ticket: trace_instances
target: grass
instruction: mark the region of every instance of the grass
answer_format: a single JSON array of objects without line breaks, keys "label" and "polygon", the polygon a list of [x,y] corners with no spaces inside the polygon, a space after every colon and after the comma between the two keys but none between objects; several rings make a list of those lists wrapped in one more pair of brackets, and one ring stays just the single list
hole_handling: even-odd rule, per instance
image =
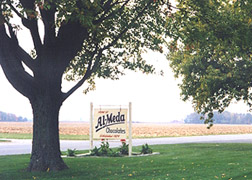
[{"label": "grass", "polygon": [[[14,133],[0,133],[0,139],[32,139],[32,134]],[[68,135],[60,134],[60,139],[63,140],[89,140],[89,135]],[[132,137],[136,139],[153,138],[157,138],[174,137],[185,137],[183,136],[143,136],[134,136]],[[224,133],[226,134],[204,134],[205,136],[210,135],[230,135],[228,133]],[[192,136],[201,136],[199,135],[187,135],[187,137]],[[230,133],[230,134],[231,135],[232,134],[234,133]]]},{"label": "grass", "polygon": [[[141,157],[123,157],[111,158],[103,157],[65,158],[64,160],[70,169],[61,172],[31,173],[22,170],[29,165],[29,155],[4,156],[0,156],[0,179],[9,180],[16,179],[20,179],[57,180],[55,179],[67,180],[71,179],[78,180],[88,179],[93,180],[108,180],[106,179],[113,180],[123,179],[148,180],[166,180],[207,180],[222,179],[229,180],[252,179],[252,144],[180,144],[176,145],[161,145],[149,146],[156,152],[160,152],[160,155],[147,156]],[[134,147],[132,151],[140,151],[141,147]]]},{"label": "grass", "polygon": [[63,140],[89,140],[89,136],[87,135],[64,135],[60,134],[60,139]]},{"label": "grass", "polygon": [[0,143],[3,142],[12,142],[9,140],[1,140],[0,138]]},{"label": "grass", "polygon": [[6,133],[0,133],[0,138],[7,139],[31,139],[32,138],[32,134],[16,134],[12,133],[14,134]]},{"label": "grass", "polygon": [[[32,134],[16,133],[0,133],[0,139],[32,139]],[[63,140],[89,140],[89,135],[68,135],[60,134],[60,139]],[[140,136],[134,136],[133,138],[141,139],[148,138],[156,138],[173,137],[182,137],[180,136],[157,136],[159,137],[155,136],[144,136],[146,137]],[[208,135],[213,135],[211,134],[205,134]],[[190,135],[193,136],[195,135]],[[222,135],[221,133],[220,135]]]},{"label": "grass", "polygon": [[[16,133],[0,133],[0,140],[1,138],[4,139],[32,139],[32,134]],[[70,135],[60,134],[60,139],[63,140],[89,140],[89,135]],[[144,136],[146,137],[139,136],[135,136],[132,138],[137,138],[141,139],[148,138],[156,138],[171,137],[175,137],[173,136],[157,136],[159,137],[153,136]],[[175,136],[178,137],[180,136]]]},{"label": "grass", "polygon": [[[19,133],[21,134],[17,133],[19,134],[9,133],[0,133],[0,138],[5,139],[32,139],[32,134],[25,134]],[[60,139],[63,140],[88,140],[89,138],[89,136],[87,135],[60,135]]]}]

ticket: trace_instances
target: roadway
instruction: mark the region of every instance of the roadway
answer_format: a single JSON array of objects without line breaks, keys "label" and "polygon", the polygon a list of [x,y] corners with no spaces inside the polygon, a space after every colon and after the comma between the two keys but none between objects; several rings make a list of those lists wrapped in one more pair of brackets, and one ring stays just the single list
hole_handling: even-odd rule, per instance
[{"label": "roadway", "polygon": [[[132,143],[134,147],[135,146],[144,145],[142,144],[148,143],[149,145],[166,144],[171,144],[194,143],[252,143],[252,134],[242,134],[240,135],[214,135],[202,136],[180,137],[155,138],[139,139],[133,139]],[[0,155],[28,154],[31,153],[32,141],[33,140],[23,140],[11,139],[11,142],[0,142]],[[90,149],[90,145],[89,141],[71,140],[61,140],[60,143],[61,149],[62,151],[66,151],[67,149],[86,150]],[[122,143],[118,141],[109,141],[110,147],[119,147]],[[94,146],[100,147],[100,141],[94,141]]]}]

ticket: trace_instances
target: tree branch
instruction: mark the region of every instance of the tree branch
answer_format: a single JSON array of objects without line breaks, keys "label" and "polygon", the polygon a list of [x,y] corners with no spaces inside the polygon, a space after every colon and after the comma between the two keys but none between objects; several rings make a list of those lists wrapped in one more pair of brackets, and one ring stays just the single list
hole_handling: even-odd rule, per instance
[{"label": "tree branch", "polygon": [[22,20],[22,24],[30,31],[33,41],[35,49],[36,49],[37,55],[40,55],[42,50],[42,42],[40,38],[38,27],[38,23],[36,17],[37,19],[35,12],[36,12],[35,8],[36,10],[35,4],[35,0],[20,0],[21,3],[24,9],[27,10],[32,11],[29,13],[26,12],[27,16],[27,18],[22,17],[21,20]]},{"label": "tree branch", "polygon": [[37,55],[40,55],[41,54],[42,46],[42,41],[41,41],[38,29],[37,20],[33,19],[30,20],[26,19],[22,19],[22,23],[25,27],[29,29],[32,37],[35,49],[36,49]]},{"label": "tree branch", "polygon": [[19,56],[22,62],[24,62],[25,65],[34,72],[35,71],[37,67],[36,66],[36,61],[24,50],[19,46],[17,48],[17,53]]},{"label": "tree branch", "polygon": [[44,43],[46,47],[50,48],[50,47],[55,45],[56,38],[55,25],[55,15],[56,11],[55,4],[54,5],[52,1],[50,4],[51,8],[49,9],[44,9],[40,8],[40,12],[45,28]]},{"label": "tree branch", "polygon": [[[96,59],[94,63],[92,68],[91,69],[92,59],[93,58],[96,52],[94,51],[92,58],[90,58],[89,64],[86,72],[83,78],[72,88],[66,93],[63,96],[63,101],[64,101],[80,87],[81,87],[86,80],[96,71],[100,61],[100,59],[102,55],[103,51],[109,48],[115,44],[123,35],[124,34],[130,29],[132,25],[139,17],[143,15],[144,12],[152,2],[150,0],[149,2],[138,14],[124,30],[122,30],[121,34],[120,32],[111,43],[99,50],[99,51],[95,59]],[[98,45],[96,46],[96,50],[97,52]]]},{"label": "tree branch", "polygon": [[7,25],[8,27],[11,38],[14,43],[18,44],[18,40],[16,34],[15,34],[12,26],[8,23]]},{"label": "tree branch", "polygon": [[20,60],[18,59],[20,58],[16,51],[18,47],[18,45],[10,39],[6,33],[6,31],[4,25],[0,25],[0,63],[5,74],[7,78],[14,88],[19,92],[28,98],[31,97],[32,91],[34,90],[35,86],[33,79],[33,77],[27,73],[24,69]]},{"label": "tree branch", "polygon": [[[91,76],[93,71],[91,70],[94,68],[91,68],[92,64],[92,60],[96,53],[98,49],[98,45],[97,45],[95,50],[93,52],[89,62],[88,65],[86,72],[83,78],[73,87],[66,93],[64,93],[62,101],[63,102],[72,94],[80,87],[81,87],[86,80]],[[97,56],[95,61],[94,66],[98,63],[97,62],[100,58],[102,54],[102,51],[100,51]]]},{"label": "tree branch", "polygon": [[17,47],[16,52],[17,54],[20,58],[25,64],[28,67],[33,71],[35,70],[35,62],[31,57],[31,56],[24,51],[19,45],[18,40],[11,25],[9,24],[8,23],[9,32],[11,36],[11,41],[12,39],[13,43],[15,43]]},{"label": "tree branch", "polygon": [[114,6],[118,1],[117,1],[112,4],[111,5],[112,1],[108,1],[108,3],[107,1],[104,5],[102,1],[101,4],[102,6],[103,4],[102,10],[96,13],[95,16],[96,16],[103,12],[103,13],[99,19],[97,20],[94,20],[93,24],[94,23],[95,25],[96,21],[97,21],[97,25],[99,20],[100,23],[101,20],[100,19],[103,19],[106,15]]},{"label": "tree branch", "polygon": [[82,26],[82,25],[77,22],[72,22],[70,21],[66,24],[64,24],[60,27],[56,41],[56,45],[58,51],[56,52],[57,58],[61,63],[60,62],[61,67],[58,67],[64,72],[66,67],[68,66],[72,59],[76,56],[77,52],[81,51],[83,45],[84,39],[88,37],[88,30]]},{"label": "tree branch", "polygon": [[104,47],[103,46],[103,50],[105,50],[109,48],[114,45],[115,45],[116,42],[128,31],[138,18],[142,16],[145,10],[151,5],[152,1],[148,1],[150,2],[139,12],[137,16],[133,19],[132,20],[129,24],[125,29],[121,31],[122,32],[118,34],[111,43]]},{"label": "tree branch", "polygon": [[62,102],[63,102],[72,94],[80,87],[82,86],[85,81],[90,77],[86,76],[86,73],[85,76],[73,87],[66,93],[63,93],[63,95]]},{"label": "tree branch", "polygon": [[[121,2],[117,1],[110,5],[111,6],[106,5],[105,7],[105,4],[103,9],[105,10],[102,16],[98,19],[93,21],[93,24],[98,24],[114,15],[117,13],[121,12],[123,9],[127,4],[130,0],[125,0],[127,1],[123,1]],[[111,12],[111,13],[106,16],[106,14],[117,4],[121,4],[119,3],[124,3],[121,8],[116,11]]]},{"label": "tree branch", "polygon": [[25,20],[25,17],[12,5],[10,1],[8,1],[8,4],[10,7],[16,14],[18,16],[22,19],[24,18]]}]

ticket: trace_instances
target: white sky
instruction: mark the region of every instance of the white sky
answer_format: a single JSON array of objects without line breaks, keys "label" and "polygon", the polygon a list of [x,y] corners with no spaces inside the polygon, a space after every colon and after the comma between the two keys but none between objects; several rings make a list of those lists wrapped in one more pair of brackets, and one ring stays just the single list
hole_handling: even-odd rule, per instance
[{"label": "white sky", "polygon": [[[139,72],[133,72],[129,71],[126,75],[121,77],[121,79],[116,81],[100,79],[97,79],[96,84],[96,90],[88,93],[86,95],[82,93],[84,87],[82,87],[78,90],[64,102],[60,112],[60,120],[75,121],[83,120],[88,122],[90,114],[90,102],[93,102],[96,107],[101,107],[98,105],[128,105],[129,102],[132,102],[133,110],[133,121],[148,122],[168,122],[174,120],[181,120],[194,111],[190,102],[183,102],[180,97],[180,91],[177,85],[179,81],[174,79],[173,74],[165,57],[165,56],[158,53],[148,53],[147,55],[148,59],[152,60],[157,67],[161,67],[164,71],[164,76],[154,75],[146,75]],[[0,82],[1,86],[0,91],[0,111],[8,112],[11,113],[32,119],[32,111],[28,100],[16,91],[8,82],[1,70],[0,73]],[[228,110],[232,112],[246,113],[248,108],[240,102],[239,104],[231,106]],[[75,83],[68,82],[64,82],[64,88],[69,88]]]},{"label": "white sky", "polygon": [[[90,92],[86,95],[82,93],[85,87],[82,87],[65,101],[60,112],[60,120],[78,121],[79,119],[87,121],[89,120],[90,102],[93,102],[96,107],[101,107],[98,105],[128,105],[129,102],[132,102],[133,110],[133,121],[150,122],[166,122],[174,120],[181,120],[194,111],[190,103],[186,103],[180,100],[180,91],[177,85],[178,81],[173,78],[173,74],[164,55],[152,52],[145,55],[149,60],[153,61],[157,68],[163,67],[162,68],[164,72],[164,76],[156,75],[147,75],[140,72],[133,72],[129,71],[117,81],[98,79],[96,81],[96,90]],[[1,69],[0,74],[0,82],[1,86],[0,91],[0,111],[8,112],[23,116],[24,117],[32,118],[32,113],[29,101],[15,90],[8,82]],[[63,89],[67,89],[76,83],[64,81]]]},{"label": "white sky", "polygon": [[[96,90],[88,93],[86,95],[82,93],[85,87],[82,87],[78,90],[64,102],[60,112],[60,120],[75,121],[83,120],[85,121],[89,121],[90,111],[90,102],[93,102],[96,107],[100,105],[128,105],[129,102],[132,102],[132,109],[133,121],[146,122],[168,122],[174,120],[183,120],[188,115],[193,112],[192,104],[189,102],[183,102],[180,97],[180,90],[177,85],[179,81],[174,79],[174,77],[165,56],[159,53],[150,52],[143,56],[158,69],[162,69],[164,72],[164,76],[156,75],[146,75],[139,72],[135,72],[127,71],[126,75],[121,77],[120,80],[114,81],[110,80],[98,79],[96,81]],[[32,111],[29,101],[15,90],[8,82],[0,67],[0,111],[7,112],[32,119]],[[20,45],[26,50],[30,49],[31,45],[30,34],[26,31],[18,31],[18,37],[20,41]],[[227,110],[231,112],[244,113],[248,113],[248,108],[243,103],[239,103],[230,106]],[[63,82],[63,89],[68,89],[76,83]]]}]

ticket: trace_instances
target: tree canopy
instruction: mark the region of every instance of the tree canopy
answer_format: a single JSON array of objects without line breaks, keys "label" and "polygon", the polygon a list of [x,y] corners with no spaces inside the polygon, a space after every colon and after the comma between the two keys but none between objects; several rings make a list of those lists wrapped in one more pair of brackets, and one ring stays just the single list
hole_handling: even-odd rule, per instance
[{"label": "tree canopy", "polygon": [[[19,16],[22,21],[22,25],[30,31],[33,40],[34,48],[29,54],[32,54],[32,58],[23,62],[32,70],[34,75],[39,68],[36,67],[40,60],[45,54],[45,50],[50,51],[54,56],[49,59],[60,59],[61,62],[56,67],[59,71],[67,73],[66,79],[71,80],[78,80],[83,79],[71,90],[65,94],[65,99],[86,80],[91,84],[90,88],[93,87],[95,77],[118,79],[119,75],[124,74],[124,69],[139,70],[145,73],[153,73],[154,67],[148,64],[142,58],[141,54],[145,52],[149,49],[162,52],[164,40],[166,17],[170,9],[169,1],[163,1],[143,0],[139,1],[131,0],[122,1],[118,0],[96,0],[92,1],[86,0],[76,0],[72,1],[64,0],[22,0],[18,1],[14,0],[5,0],[0,2],[1,9],[0,14],[1,18],[1,22],[9,26],[9,30],[18,34],[18,31],[21,27],[11,23],[12,16]],[[38,23],[41,19],[43,23],[44,29],[44,35],[39,34]],[[27,53],[19,49],[20,53],[27,57]],[[16,39],[14,33],[11,33],[12,39]],[[22,94],[27,96],[27,93],[20,91]],[[51,61],[45,63],[53,63]]]},{"label": "tree canopy", "polygon": [[[120,75],[124,74],[125,69],[141,71],[145,73],[154,73],[154,67],[143,59],[141,54],[148,49],[156,51],[162,52],[167,33],[167,21],[171,12],[171,5],[169,0],[0,0],[0,64],[8,80],[16,90],[29,99],[33,110],[33,141],[31,158],[28,171],[41,171],[62,170],[67,168],[61,157],[59,139],[58,116],[62,103],[80,87],[85,83],[89,83],[89,87],[86,92],[94,88],[94,78],[105,78],[118,79]],[[23,29],[29,30],[33,43],[33,50],[27,53],[21,46],[17,35]],[[62,92],[61,84],[64,73],[67,80],[77,80],[77,84],[66,92]],[[13,24],[13,18],[19,19],[22,24]],[[31,72],[26,71],[27,67]]]},{"label": "tree canopy", "polygon": [[252,104],[252,96],[251,92],[252,80],[252,75],[251,71],[252,65],[251,56],[252,58],[252,16],[251,12],[252,6],[252,1],[248,0],[179,0],[177,6],[180,9],[174,14],[170,24],[171,40],[169,47],[170,53],[167,58],[170,60],[170,65],[175,73],[175,77],[182,77],[182,82],[180,85],[183,100],[192,100],[195,110],[200,113],[208,114],[208,118],[205,119],[205,123],[211,124],[214,110],[222,112],[229,106],[231,102],[241,100],[247,103],[250,108]]}]

